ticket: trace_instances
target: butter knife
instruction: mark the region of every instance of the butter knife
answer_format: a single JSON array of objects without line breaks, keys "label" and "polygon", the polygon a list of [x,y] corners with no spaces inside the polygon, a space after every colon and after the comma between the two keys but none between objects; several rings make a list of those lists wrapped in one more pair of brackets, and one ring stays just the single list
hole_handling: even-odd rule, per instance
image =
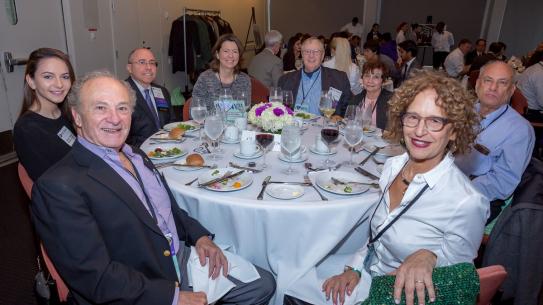
[{"label": "butter knife", "polygon": [[377,146],[366,158],[362,160],[359,164],[360,167],[364,165],[367,161],[381,149],[382,148]]},{"label": "butter knife", "polygon": [[222,177],[214,179],[210,181],[198,185],[198,187],[206,187],[216,183],[221,182],[225,180],[233,178],[242,174],[246,171],[242,170],[231,175],[231,171],[229,171],[222,176]]},{"label": "butter knife", "polygon": [[262,187],[260,192],[257,197],[257,200],[261,200],[263,199],[263,195],[266,188],[270,181],[271,177],[272,176],[268,176],[263,180],[262,185]]},{"label": "butter knife", "polygon": [[236,164],[232,162],[230,162],[229,165],[230,167],[238,169],[242,169],[247,171],[251,171],[255,173],[263,172],[262,171],[262,170],[254,168],[241,166]]},{"label": "butter knife", "polygon": [[305,182],[292,182],[274,181],[270,181],[267,183],[272,184],[279,184],[292,185],[309,186],[311,185],[311,183]]},{"label": "butter knife", "polygon": [[371,173],[360,167],[356,167],[355,170],[356,171],[361,174],[372,179],[379,180],[379,177]]}]

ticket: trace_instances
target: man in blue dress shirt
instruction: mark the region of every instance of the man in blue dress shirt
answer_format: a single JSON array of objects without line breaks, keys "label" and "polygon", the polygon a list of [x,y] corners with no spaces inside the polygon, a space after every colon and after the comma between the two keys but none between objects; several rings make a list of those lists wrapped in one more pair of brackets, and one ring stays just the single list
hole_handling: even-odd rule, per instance
[{"label": "man in blue dress shirt", "polygon": [[471,153],[456,157],[456,164],[465,174],[471,177],[475,187],[491,201],[491,213],[488,222],[495,218],[500,212],[505,200],[510,198],[521,179],[523,173],[529,163],[534,145],[535,137],[533,128],[529,122],[525,119],[508,104],[515,89],[513,78],[514,72],[508,64],[500,61],[491,61],[481,68],[479,77],[476,83],[476,91],[479,103],[475,106],[481,115],[480,132]]}]

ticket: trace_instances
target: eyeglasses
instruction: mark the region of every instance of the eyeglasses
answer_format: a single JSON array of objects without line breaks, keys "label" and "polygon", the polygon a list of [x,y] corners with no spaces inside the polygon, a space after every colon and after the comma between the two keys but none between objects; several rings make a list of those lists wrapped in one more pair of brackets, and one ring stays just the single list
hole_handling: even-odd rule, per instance
[{"label": "eyeglasses", "polygon": [[449,123],[449,120],[445,118],[431,116],[429,117],[422,117],[416,114],[412,113],[402,113],[400,117],[401,118],[401,122],[403,126],[413,128],[418,126],[421,120],[424,120],[425,128],[429,131],[434,132],[438,132],[444,129],[445,125]]},{"label": "eyeglasses", "polygon": [[302,50],[302,53],[305,55],[318,55],[323,51],[321,50]]},{"label": "eyeglasses", "polygon": [[159,62],[154,60],[149,60],[149,61],[142,59],[137,61],[131,62],[129,63],[134,64],[136,64],[144,66],[150,65],[153,66],[158,67]]}]

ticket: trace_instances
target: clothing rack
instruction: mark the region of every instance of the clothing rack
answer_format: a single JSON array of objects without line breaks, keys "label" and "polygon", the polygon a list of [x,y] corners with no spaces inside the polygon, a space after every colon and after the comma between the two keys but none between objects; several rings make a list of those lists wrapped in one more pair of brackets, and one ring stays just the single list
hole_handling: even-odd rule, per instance
[{"label": "clothing rack", "polygon": [[188,78],[189,80],[187,65],[187,43],[186,34],[187,36],[186,29],[186,17],[187,13],[191,13],[196,15],[211,16],[219,16],[220,18],[221,12],[220,10],[211,10],[195,9],[184,7],[183,10],[183,26],[184,36],[183,46],[185,51],[184,54],[185,76],[185,92],[188,92]]}]

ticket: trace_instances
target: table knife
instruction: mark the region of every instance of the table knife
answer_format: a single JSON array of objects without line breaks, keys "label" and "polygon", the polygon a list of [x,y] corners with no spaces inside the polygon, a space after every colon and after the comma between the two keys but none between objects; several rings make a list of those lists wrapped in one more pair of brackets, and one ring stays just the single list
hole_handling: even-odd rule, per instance
[{"label": "table knife", "polygon": [[355,170],[356,171],[361,174],[372,179],[379,180],[379,179],[380,178],[375,175],[360,167],[356,167]]},{"label": "table knife", "polygon": [[272,176],[268,176],[263,180],[262,185],[262,187],[260,192],[257,197],[258,200],[262,200],[263,199],[263,195],[266,188],[270,181],[271,177]]},{"label": "table knife", "polygon": [[274,181],[270,181],[267,183],[272,184],[281,184],[292,185],[309,186],[311,185],[311,183],[305,182],[292,182]]},{"label": "table knife", "polygon": [[263,172],[262,171],[262,170],[254,168],[241,166],[236,164],[232,162],[229,162],[229,166],[233,168],[246,170],[247,171],[251,171],[255,173]]},{"label": "table knife", "polygon": [[221,182],[228,179],[233,178],[242,174],[246,171],[244,170],[242,170],[233,174],[229,174],[232,172],[230,171],[226,173],[226,174],[219,178],[214,179],[210,181],[198,185],[198,187],[206,187],[216,183]]}]

